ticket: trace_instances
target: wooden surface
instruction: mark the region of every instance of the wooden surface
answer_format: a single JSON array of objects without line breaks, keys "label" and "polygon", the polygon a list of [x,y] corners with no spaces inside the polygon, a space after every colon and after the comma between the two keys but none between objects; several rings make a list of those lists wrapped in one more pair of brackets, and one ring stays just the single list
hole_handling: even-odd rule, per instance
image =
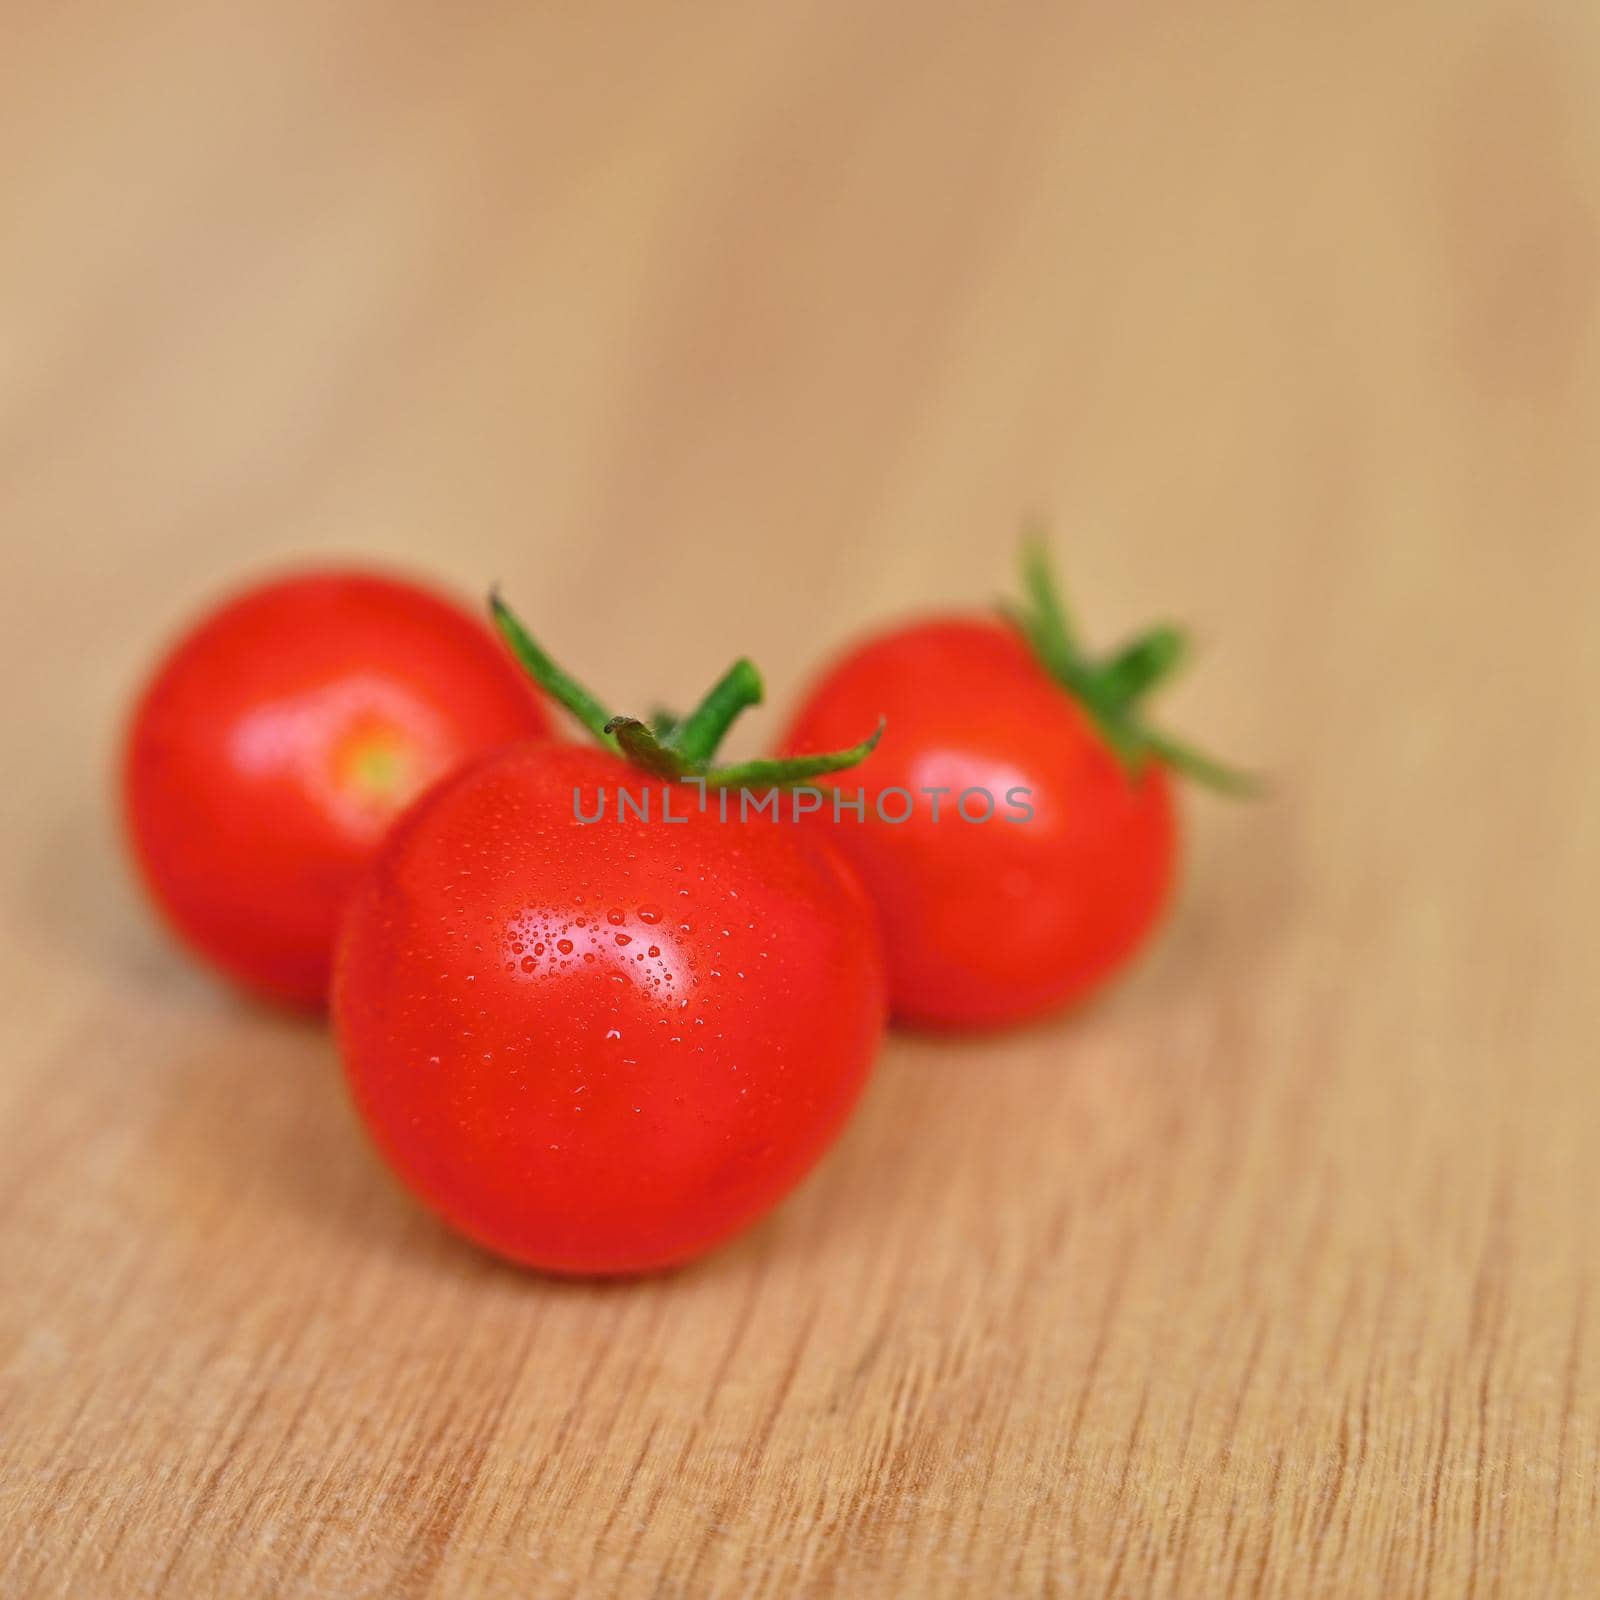
[{"label": "wooden surface", "polygon": [[[14,5],[0,52],[0,639],[6,712],[0,996],[0,1595],[73,1596],[971,1595],[1590,1596],[1600,1591],[1600,1278],[1597,1274],[1600,456],[1600,11],[1540,4],[559,7]],[[811,1183],[771,1222],[697,1269],[635,1286],[571,1286],[514,1273],[445,1236],[392,1186],[353,1126],[324,1032],[230,999],[173,953],[127,882],[106,779],[130,686],[170,627],[237,576],[315,552],[367,552],[477,590],[491,576],[618,702],[683,699],[741,648],[759,652],[781,702],[823,651],[878,615],[986,600],[1007,582],[1013,529],[1029,507],[1053,516],[1075,588],[1102,642],[1159,613],[1191,618],[1210,645],[1170,718],[1277,778],[1266,804],[1192,803],[1186,893],[1165,938],[1125,985],[1084,1015],[983,1043],[892,1040],[859,1118]]]}]

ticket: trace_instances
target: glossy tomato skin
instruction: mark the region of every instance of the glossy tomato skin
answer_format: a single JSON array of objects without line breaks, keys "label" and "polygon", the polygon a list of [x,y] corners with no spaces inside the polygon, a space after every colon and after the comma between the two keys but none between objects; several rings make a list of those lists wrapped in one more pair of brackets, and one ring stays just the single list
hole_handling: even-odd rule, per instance
[{"label": "glossy tomato skin", "polygon": [[[512,1261],[563,1274],[619,1274],[662,1268],[698,1255],[764,1214],[797,1183],[834,1139],[863,1086],[886,1020],[886,992],[874,913],[858,882],[831,849],[791,822],[718,820],[715,798],[703,814],[691,789],[674,789],[673,823],[660,820],[661,787],[599,750],[553,745],[506,750],[473,764],[434,790],[398,824],[354,900],[342,938],[333,1009],[353,1099],[377,1144],[410,1190],[454,1227]],[[650,820],[575,820],[575,791],[587,816],[620,785],[654,803]]]},{"label": "glossy tomato skin", "polygon": [[[783,754],[801,754],[845,744],[883,713],[888,722],[880,746],[863,765],[835,780],[847,795],[867,790],[866,822],[857,824],[848,812],[822,824],[859,873],[880,910],[895,1018],[929,1028],[995,1027],[1026,1020],[1083,998],[1123,965],[1150,934],[1170,894],[1177,860],[1177,825],[1169,776],[1153,763],[1135,778],[1121,767],[1084,711],[1040,666],[1029,648],[1009,627],[978,619],[926,620],[879,635],[836,662],[807,697],[782,744]],[[897,824],[877,818],[876,797],[891,788],[907,789],[917,802],[909,821]],[[956,809],[960,794],[977,788],[994,797],[995,813],[988,821],[964,821]],[[937,822],[924,789],[944,788]],[[889,797],[888,814],[901,815],[905,802]],[[972,796],[967,813],[982,816],[984,802]]]},{"label": "glossy tomato skin", "polygon": [[137,704],[126,739],[123,772],[125,818],[132,847],[152,897],[186,944],[238,983],[269,998],[307,1008],[325,1004],[338,920],[356,880],[394,816],[426,786],[484,749],[549,732],[541,699],[489,629],[457,605],[413,583],[362,571],[302,573],[252,587],[208,615],[164,657]]}]

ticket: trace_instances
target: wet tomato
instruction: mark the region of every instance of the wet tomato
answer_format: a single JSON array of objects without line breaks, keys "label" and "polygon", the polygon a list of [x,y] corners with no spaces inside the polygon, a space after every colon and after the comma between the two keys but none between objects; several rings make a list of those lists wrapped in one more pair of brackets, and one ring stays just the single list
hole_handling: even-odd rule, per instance
[{"label": "wet tomato", "polygon": [[[807,775],[817,766],[710,769],[708,760],[730,717],[760,694],[752,669],[742,662],[693,715],[671,731],[613,717],[550,664],[502,608],[503,621],[546,687],[579,715],[604,747],[528,746],[485,756],[436,788],[398,823],[357,893],[344,929],[333,1001],[338,1038],[354,1100],[380,1151],[418,1198],[464,1234],[518,1263],[569,1274],[633,1273],[697,1256],[762,1215],[794,1186],[835,1138],[862,1088],[886,1021],[885,984],[874,913],[854,876],[825,842],[782,820],[725,821],[705,786]],[[821,759],[836,768],[861,750]]]}]

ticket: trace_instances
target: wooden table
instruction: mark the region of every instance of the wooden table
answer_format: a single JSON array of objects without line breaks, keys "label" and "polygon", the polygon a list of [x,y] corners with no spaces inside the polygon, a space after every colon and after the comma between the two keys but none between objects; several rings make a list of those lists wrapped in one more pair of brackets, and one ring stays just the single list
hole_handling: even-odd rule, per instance
[{"label": "wooden table", "polygon": [[[0,508],[6,743],[0,1090],[0,1592],[9,1597],[724,1595],[1588,1596],[1600,1592],[1600,1329],[1596,923],[1600,901],[1600,321],[1600,27],[1594,7],[1448,1],[1397,5],[483,7],[257,4],[14,7],[0,56]],[[620,702],[683,699],[749,648],[785,703],[822,653],[877,616],[986,602],[1007,585],[1016,525],[1043,508],[1100,641],[1168,612],[1193,619],[1210,646],[1169,720],[1274,774],[1271,799],[1243,807],[1191,795],[1187,886],[1171,927],[1131,979],[1082,1015],[986,1041],[894,1039],[849,1135],[781,1214],[704,1265],[655,1282],[587,1287],[519,1275],[446,1236],[391,1185],[352,1122],[326,1033],[230,998],[170,949],[127,881],[108,776],[127,696],[169,628],[238,576],[313,554],[364,553],[478,590],[491,576]]]}]

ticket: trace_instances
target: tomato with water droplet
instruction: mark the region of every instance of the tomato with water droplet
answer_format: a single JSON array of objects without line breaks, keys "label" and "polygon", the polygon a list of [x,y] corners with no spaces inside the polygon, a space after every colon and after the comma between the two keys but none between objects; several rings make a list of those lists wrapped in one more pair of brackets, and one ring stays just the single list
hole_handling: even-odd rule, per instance
[{"label": "tomato with water droplet", "polygon": [[[886,1021],[886,991],[874,913],[854,875],[826,845],[790,823],[721,823],[714,805],[701,812],[694,789],[675,785],[671,823],[661,820],[660,783],[601,750],[554,744],[492,753],[438,787],[398,823],[354,899],[341,944],[333,1009],[353,1099],[381,1151],[408,1187],[456,1229],[516,1262],[568,1274],[618,1274],[664,1267],[698,1255],[763,1215],[797,1183],[835,1139],[863,1086]],[[619,788],[652,805],[649,821],[615,815]],[[601,821],[577,821],[575,793],[589,811],[600,793],[610,802]],[[674,925],[660,915],[669,902],[686,914]]]},{"label": "tomato with water droplet", "polygon": [[790,823],[726,820],[708,789],[753,777],[777,783],[855,762],[871,743],[790,765],[712,766],[716,746],[735,715],[762,695],[759,674],[741,660],[681,723],[618,718],[551,661],[496,598],[495,617],[525,668],[602,746],[532,745],[484,756],[438,787],[397,824],[354,899],[341,941],[334,993],[335,1023],[353,1098],[377,1145],[406,1185],[457,1230],[516,1262],[565,1274],[637,1273],[688,1261],[755,1221],[794,1187],[834,1140],[862,1089],[886,1022],[886,989],[875,914],[854,874],[825,841]]}]

